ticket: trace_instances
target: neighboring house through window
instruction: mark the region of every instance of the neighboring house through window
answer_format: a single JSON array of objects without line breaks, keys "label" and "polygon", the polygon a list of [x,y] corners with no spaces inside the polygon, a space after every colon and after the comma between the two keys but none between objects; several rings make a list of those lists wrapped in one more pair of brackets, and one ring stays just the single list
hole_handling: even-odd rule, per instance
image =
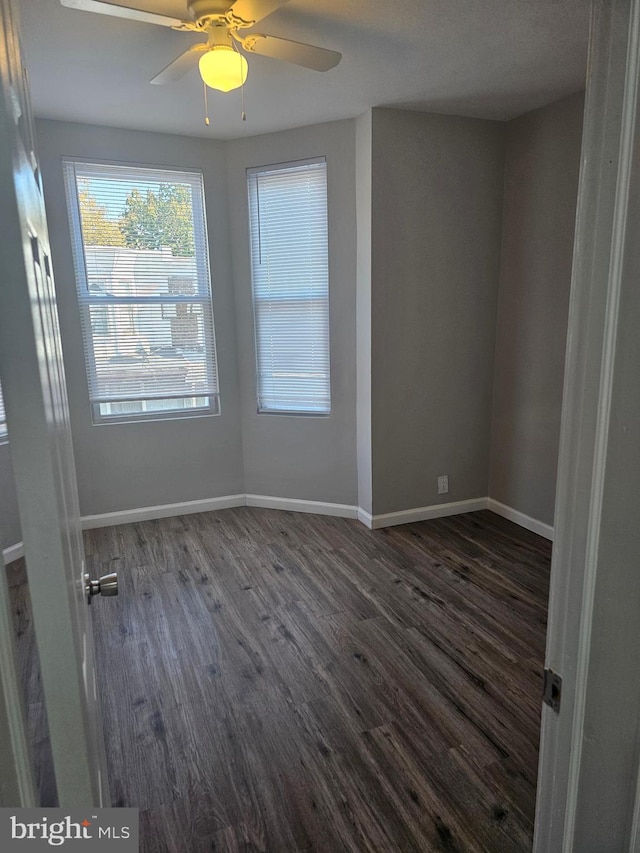
[{"label": "neighboring house through window", "polygon": [[88,385],[94,423],[219,413],[219,396],[212,301],[206,234],[202,176],[197,172],[90,163],[65,158],[64,167]]},{"label": "neighboring house through window", "polygon": [[264,413],[281,413],[325,415],[330,413],[329,291],[328,269],[326,162],[323,158],[252,169],[247,171],[249,202],[253,299],[256,343],[258,411]]}]

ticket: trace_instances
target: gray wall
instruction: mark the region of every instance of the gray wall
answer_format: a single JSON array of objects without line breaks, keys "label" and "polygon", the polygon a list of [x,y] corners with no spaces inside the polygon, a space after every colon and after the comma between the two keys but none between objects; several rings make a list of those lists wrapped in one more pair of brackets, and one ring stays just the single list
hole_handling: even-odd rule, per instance
[{"label": "gray wall", "polygon": [[[497,122],[377,108],[372,115],[372,355],[373,505],[375,514],[487,496],[494,347],[501,230],[505,125]],[[449,474],[450,494],[437,496],[437,475]]]},{"label": "gray wall", "polygon": [[576,95],[511,121],[507,127],[504,215],[494,379],[490,480],[489,496],[544,523],[553,524],[566,336],[582,127],[583,95]]},{"label": "gray wall", "polygon": [[[230,143],[117,130],[41,120],[37,127],[60,308],[82,514],[86,515],[246,492],[283,497],[354,504],[357,498],[355,448],[355,149],[353,121],[339,122]],[[60,157],[64,155],[138,163],[201,168],[204,172],[222,408],[221,416],[94,426],[90,417]],[[328,164],[332,394],[332,414],[325,418],[257,415],[245,172],[248,166],[305,158],[325,154]]]},{"label": "gray wall", "polygon": [[0,550],[15,544],[21,540],[20,524],[11,461],[10,449],[8,443],[2,443],[0,447]]},{"label": "gray wall", "polygon": [[[81,510],[84,515],[233,494],[244,492],[243,485],[233,292],[228,249],[229,238],[224,144],[213,141],[47,121],[39,121],[37,131],[58,296],[75,449]],[[75,290],[75,282],[61,164],[62,155],[155,165],[201,168],[204,174],[220,383],[222,400],[220,416],[94,426],[91,421]]]},{"label": "gray wall", "polygon": [[[225,143],[45,121],[37,123],[61,312],[82,512],[91,514],[244,492],[352,504],[376,514],[487,495],[542,521],[552,522],[569,281],[582,114],[582,96],[575,96],[506,124],[377,108],[356,119]],[[204,169],[222,396],[222,416],[94,427],[90,420],[60,160],[63,155]],[[326,154],[329,166],[331,347],[333,411],[328,419],[257,414],[245,175],[246,167]],[[7,448],[0,446],[0,543],[4,548],[20,538]],[[450,478],[450,494],[436,496],[436,476],[447,472]]]},{"label": "gray wall", "polygon": [[[357,502],[356,463],[356,338],[355,330],[356,268],[355,153],[354,121],[342,121],[234,141],[228,145],[229,211],[233,252],[233,272],[235,283],[243,445],[246,493],[352,504]],[[256,414],[255,356],[248,227],[246,168],[326,155],[328,180],[331,376],[332,409],[329,417],[315,417]]]},{"label": "gray wall", "polygon": [[[354,505],[357,500],[356,463],[356,410],[355,279],[356,271],[355,156],[354,121],[343,121],[230,143],[135,132],[42,120],[37,127],[63,338],[81,508],[83,516],[245,492]],[[75,281],[60,157],[64,156],[203,169],[204,173],[222,405],[221,416],[94,426],[91,421],[75,290]],[[256,414],[254,353],[245,168],[251,166],[315,156],[326,155],[328,164],[332,401],[330,417],[291,417]],[[20,533],[8,448],[0,445],[0,546],[5,547],[20,540]],[[237,292],[235,296],[231,271],[232,255]]]}]

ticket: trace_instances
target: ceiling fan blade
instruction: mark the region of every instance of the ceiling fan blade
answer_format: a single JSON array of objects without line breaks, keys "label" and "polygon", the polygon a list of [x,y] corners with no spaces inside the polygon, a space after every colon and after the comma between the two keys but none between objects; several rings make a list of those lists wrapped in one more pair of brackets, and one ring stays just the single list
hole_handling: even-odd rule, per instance
[{"label": "ceiling fan blade", "polygon": [[208,49],[208,43],[202,43],[194,44],[180,55],[154,77],[149,81],[155,85],[160,85],[175,82],[180,79],[197,64],[200,55]]},{"label": "ceiling fan blade", "polygon": [[138,9],[126,7],[105,2],[101,0],[60,0],[61,5],[69,8],[149,23],[170,27],[182,25],[184,23],[179,19]]},{"label": "ceiling fan blade", "polygon": [[248,23],[251,22],[255,23],[263,19],[282,6],[286,4],[290,0],[236,0],[230,9],[234,17],[239,18]]},{"label": "ceiling fan blade", "polygon": [[342,55],[338,52],[281,38],[259,34],[253,34],[244,38],[242,44],[247,51],[277,59],[283,60],[318,71],[328,71],[339,63]]}]

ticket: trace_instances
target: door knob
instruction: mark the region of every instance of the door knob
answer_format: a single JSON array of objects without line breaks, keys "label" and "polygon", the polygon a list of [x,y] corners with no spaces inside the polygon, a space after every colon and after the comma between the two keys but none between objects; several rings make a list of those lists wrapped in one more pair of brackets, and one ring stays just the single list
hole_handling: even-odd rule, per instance
[{"label": "door knob", "polygon": [[90,597],[100,594],[106,596],[111,596],[118,595],[118,578],[116,572],[104,575],[96,580],[91,580],[89,574],[85,574],[86,593]]}]

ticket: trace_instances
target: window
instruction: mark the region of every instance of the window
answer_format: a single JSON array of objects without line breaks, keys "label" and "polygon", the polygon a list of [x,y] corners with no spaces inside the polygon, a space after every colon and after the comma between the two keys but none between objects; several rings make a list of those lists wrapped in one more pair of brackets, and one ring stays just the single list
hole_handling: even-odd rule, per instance
[{"label": "window", "polygon": [[248,170],[248,180],[253,296],[256,343],[258,399],[258,412],[269,413],[330,414],[330,390],[329,319],[327,222],[326,163],[321,159]]},{"label": "window", "polygon": [[7,428],[6,417],[1,386],[0,389],[0,443],[6,442],[8,437]]},{"label": "window", "polygon": [[219,396],[202,179],[199,173],[140,167],[88,163],[65,159],[64,167],[87,376],[94,423],[219,413]]}]

